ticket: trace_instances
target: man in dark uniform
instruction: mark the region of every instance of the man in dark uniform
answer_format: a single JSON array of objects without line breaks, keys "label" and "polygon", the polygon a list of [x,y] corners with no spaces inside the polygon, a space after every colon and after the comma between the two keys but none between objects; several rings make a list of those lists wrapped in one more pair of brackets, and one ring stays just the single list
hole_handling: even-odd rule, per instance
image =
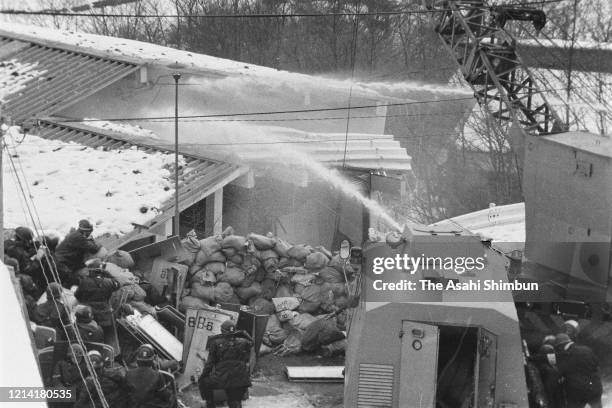
[{"label": "man in dark uniform", "polygon": [[176,396],[174,393],[173,384],[164,378],[164,375],[154,368],[155,352],[154,348],[149,344],[144,344],[137,349],[136,358],[138,367],[128,370],[126,377],[126,381],[129,393],[128,404],[129,408],[171,408],[176,407],[177,403]]},{"label": "man in dark uniform", "polygon": [[29,228],[23,227],[17,227],[15,230],[15,236],[13,240],[5,241],[5,254],[16,260],[19,266],[19,272],[24,272],[28,268],[32,261],[32,257],[35,255],[36,251],[33,240],[33,233]]},{"label": "man in dark uniform", "polygon": [[[109,407],[114,408],[122,408],[127,407],[127,386],[125,380],[125,375],[120,371],[116,371],[105,370],[103,358],[99,351],[93,350],[88,352],[88,356],[95,371],[97,379],[105,399]],[[87,388],[82,391],[79,395],[74,408],[98,408],[103,406],[92,376],[88,376],[85,383]]]},{"label": "man in dark uniform", "polygon": [[61,285],[55,282],[51,282],[47,288],[46,292],[47,298],[45,302],[37,305],[33,312],[32,320],[37,324],[53,328],[56,330],[57,340],[66,340],[66,335],[64,328],[68,331],[70,340],[74,340],[74,334],[70,325],[71,319],[62,299],[62,293],[63,289]]},{"label": "man in dark uniform", "polygon": [[561,333],[556,336],[555,347],[558,372],[563,379],[564,383],[564,388],[566,396],[566,408],[583,408],[587,404],[592,408],[602,408],[602,384],[599,372],[598,359],[589,347],[574,343],[567,334]]},{"label": "man in dark uniform", "polygon": [[58,270],[64,286],[69,287],[76,283],[77,279],[76,272],[85,267],[85,257],[96,254],[102,247],[94,241],[91,235],[93,227],[89,221],[85,220],[80,220],[78,229],[68,234],[58,246],[55,252],[56,260],[58,264]]},{"label": "man in dark uniform", "polygon": [[78,274],[78,287],[74,295],[80,303],[90,306],[93,312],[94,318],[99,325],[103,327],[112,326],[112,319],[114,319],[109,302],[112,293],[120,287],[119,283],[114,279],[107,275],[100,269],[81,269]]},{"label": "man in dark uniform", "polygon": [[[80,345],[75,343],[68,346],[65,360],[58,361],[54,367],[51,383],[52,387],[60,387],[73,388],[77,397],[84,389],[85,384],[84,379],[88,374],[88,370],[84,358],[84,350]],[[57,402],[49,404],[52,407],[72,407],[74,403],[68,402]]]},{"label": "man in dark uniform", "polygon": [[91,307],[86,305],[78,305],[75,309],[76,324],[83,341],[104,343],[104,334],[103,330],[94,319]]},{"label": "man in dark uniform", "polygon": [[251,385],[249,366],[248,364],[253,343],[249,335],[242,331],[237,331],[234,322],[227,320],[221,326],[221,334],[209,338],[207,345],[209,352],[207,360],[198,383],[201,395],[206,402],[206,408],[216,408],[213,393],[215,389],[224,389],[227,396],[228,408],[241,408],[243,396]]}]

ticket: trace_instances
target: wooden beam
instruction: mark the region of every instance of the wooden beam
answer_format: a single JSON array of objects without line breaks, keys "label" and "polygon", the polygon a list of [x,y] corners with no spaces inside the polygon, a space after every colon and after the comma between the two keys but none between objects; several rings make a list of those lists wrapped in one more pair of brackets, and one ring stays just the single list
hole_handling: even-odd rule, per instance
[{"label": "wooden beam", "polygon": [[220,188],[206,198],[205,204],[205,235],[208,236],[221,233],[222,231],[223,198],[223,188]]}]

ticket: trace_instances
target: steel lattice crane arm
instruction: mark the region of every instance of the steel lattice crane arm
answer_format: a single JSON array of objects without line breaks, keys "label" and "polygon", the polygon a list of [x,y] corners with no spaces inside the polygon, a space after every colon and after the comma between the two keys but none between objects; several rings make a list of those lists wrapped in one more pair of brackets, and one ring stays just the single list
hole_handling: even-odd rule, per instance
[{"label": "steel lattice crane arm", "polygon": [[508,20],[532,21],[537,30],[543,28],[546,22],[545,14],[539,10],[528,8],[505,6],[487,6],[484,1],[425,1],[425,6],[430,10],[439,12],[433,14],[436,25],[436,30],[443,43],[459,64],[464,78],[471,86],[480,105],[494,117],[502,121],[515,122],[527,135],[541,135],[566,131],[567,127],[553,111],[528,70],[515,51],[515,41],[503,28]]}]

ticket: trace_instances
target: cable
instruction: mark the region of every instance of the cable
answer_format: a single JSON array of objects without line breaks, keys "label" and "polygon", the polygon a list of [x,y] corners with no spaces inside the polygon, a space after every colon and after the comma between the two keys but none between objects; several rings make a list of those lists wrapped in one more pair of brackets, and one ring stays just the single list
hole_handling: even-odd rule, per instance
[{"label": "cable", "polygon": [[[16,167],[13,158],[8,149],[8,145],[4,142],[4,147],[12,167],[16,181],[23,196],[26,208],[30,216],[36,234],[44,238],[42,226],[38,213],[32,199],[32,207],[30,208],[25,192]],[[69,320],[68,326],[62,320],[62,315],[56,302],[52,302],[57,310],[59,318],[67,340],[70,341],[71,337],[68,331],[67,326],[71,327],[73,333],[77,340],[77,342],[85,351],[86,348],[79,331],[70,317],[70,313],[67,309],[67,300],[62,290],[62,295],[64,303],[64,311]],[[95,370],[88,355],[84,355],[84,359],[103,407],[104,408],[109,408],[96,374]],[[52,275],[56,282],[61,283],[61,280],[57,268],[53,259],[53,265],[49,262],[49,258],[45,256]],[[77,368],[82,379],[91,402],[95,406],[92,396],[86,384],[86,380],[78,363]],[[47,284],[51,283],[45,273],[45,269],[42,264],[42,260],[38,259],[44,277]],[[25,184],[30,198],[32,197],[28,184],[27,179]],[[24,181],[25,179],[25,173],[20,162],[20,169],[23,173]],[[34,211],[38,220],[39,225],[37,225],[33,215]],[[76,361],[76,356],[72,348],[71,350]],[[19,162],[19,154],[15,154]]]},{"label": "cable", "polygon": [[[36,223],[32,214],[32,210],[28,204],[24,189],[11,154],[8,149],[8,145],[4,142],[4,149],[6,150],[14,175],[17,184],[25,201],[26,208],[29,214],[35,231],[38,236],[39,232]],[[55,307],[67,340],[69,341],[71,337],[68,331],[67,326],[63,321],[61,312],[57,303],[52,301]],[[78,330],[74,326],[70,318],[70,314],[67,308],[67,300],[62,290],[64,312],[70,320],[70,324],[72,331],[78,334]],[[84,356],[87,365],[91,375],[95,377],[95,372],[88,357],[89,356]],[[100,387],[100,396],[104,408],[109,408]],[[81,367],[77,364],[77,369],[84,384],[86,384],[86,379],[82,372]],[[37,261],[39,261],[43,275],[48,285],[50,283],[48,278],[44,272],[45,270],[40,259]],[[85,351],[86,349],[79,335],[77,338],[77,342]],[[93,406],[95,406],[92,395],[87,387],[85,387]],[[53,272],[51,268],[51,272],[56,281],[60,282],[57,271]],[[76,353],[70,348],[73,356],[76,361]]]},{"label": "cable", "polygon": [[[270,111],[265,111],[245,113],[208,114],[204,115],[186,115],[177,117],[180,119],[205,118],[231,117],[252,116],[300,113],[336,111],[341,111],[349,109],[347,106],[342,107],[328,108],[302,109],[298,110]],[[454,98],[420,101],[413,101],[398,103],[393,103],[374,105],[368,105],[352,106],[350,109],[361,109],[398,106],[413,105],[429,103],[436,103],[469,100],[473,100],[473,96],[468,97]],[[82,119],[70,118],[61,121],[65,123],[77,122],[106,121],[149,121],[170,119],[174,120],[175,116],[160,116],[156,117],[141,117]]]},{"label": "cable", "polygon": [[[298,18],[307,17],[343,17],[366,16],[385,16],[423,14],[431,14],[453,10],[448,8],[440,8],[432,10],[414,10],[392,11],[364,12],[321,13],[288,13],[284,14],[276,13],[230,14],[195,14],[187,15],[167,14],[149,15],[151,14],[97,13],[73,13],[69,12],[40,10],[36,11],[11,9],[6,9],[0,10],[0,14],[15,15],[59,16],[72,17],[106,17],[129,18],[178,18],[182,17],[197,18],[289,18],[294,17]],[[562,2],[564,0],[544,0],[534,2],[507,4],[504,6],[528,6]],[[459,10],[465,10],[477,8],[490,8],[486,6],[481,7],[463,7]]]}]

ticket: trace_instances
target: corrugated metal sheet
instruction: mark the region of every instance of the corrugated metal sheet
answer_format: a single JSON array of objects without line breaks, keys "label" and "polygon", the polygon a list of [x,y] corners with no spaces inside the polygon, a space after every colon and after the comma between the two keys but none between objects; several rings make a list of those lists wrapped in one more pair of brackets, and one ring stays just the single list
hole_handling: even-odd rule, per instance
[{"label": "corrugated metal sheet", "polygon": [[369,364],[362,363],[359,367],[358,404],[358,408],[376,408],[391,407],[393,402],[393,393],[394,369],[392,365]]},{"label": "corrugated metal sheet", "polygon": [[0,98],[3,102],[3,115],[8,115],[17,123],[40,116],[47,116],[77,102],[124,77],[139,68],[137,65],[115,60],[102,58],[82,53],[73,52],[32,43],[19,41],[6,37],[0,37]]},{"label": "corrugated metal sheet", "polygon": [[[279,144],[289,146],[293,151],[303,153],[320,163],[333,167],[344,167],[362,170],[382,170],[404,172],[411,170],[411,158],[399,142],[394,140],[392,135],[372,134],[362,134],[350,133],[345,144],[345,134],[337,134],[333,133],[325,134],[318,133],[310,135],[305,133],[303,138],[296,137],[280,139]],[[245,144],[234,148],[236,154],[243,159],[252,162],[273,162],[278,160],[278,151],[271,149],[262,149],[257,146]],[[300,163],[296,158],[295,162]]]},{"label": "corrugated metal sheet", "polygon": [[[246,169],[231,163],[211,160],[201,157],[183,153],[179,151],[186,161],[186,165],[179,169],[179,199],[181,211],[189,207],[244,174]],[[135,146],[147,153],[158,152],[173,153],[172,150],[141,142],[136,142],[125,136],[110,132],[100,131],[82,127],[78,125],[69,125],[51,120],[41,120],[39,136],[44,138],[76,143],[93,148],[101,148],[106,150],[127,149]],[[160,210],[163,212],[146,225],[151,227],[172,218],[174,210],[174,197],[165,203]]]}]

